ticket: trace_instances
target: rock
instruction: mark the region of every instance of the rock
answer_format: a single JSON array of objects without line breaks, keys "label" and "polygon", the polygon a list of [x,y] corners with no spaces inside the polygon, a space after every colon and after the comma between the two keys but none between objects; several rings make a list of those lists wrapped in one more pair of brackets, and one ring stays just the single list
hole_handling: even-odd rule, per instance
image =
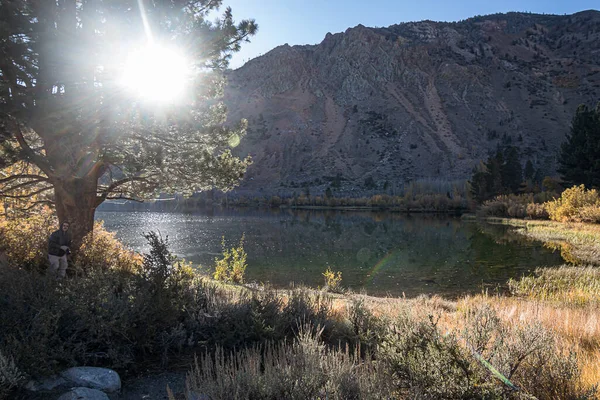
[{"label": "rock", "polygon": [[93,367],[74,367],[62,372],[61,376],[68,381],[73,383],[73,386],[81,386],[101,390],[105,392],[115,392],[121,390],[121,381],[119,375],[114,371],[109,369]]},{"label": "rock", "polygon": [[57,375],[53,375],[55,376],[48,377],[41,380],[31,380],[24,386],[27,390],[35,392],[42,391],[51,391],[60,387],[70,387],[65,379]]},{"label": "rock", "polygon": [[66,393],[60,396],[57,400],[109,400],[109,397],[105,393],[101,391],[96,389],[92,389],[84,387],[77,387]]}]

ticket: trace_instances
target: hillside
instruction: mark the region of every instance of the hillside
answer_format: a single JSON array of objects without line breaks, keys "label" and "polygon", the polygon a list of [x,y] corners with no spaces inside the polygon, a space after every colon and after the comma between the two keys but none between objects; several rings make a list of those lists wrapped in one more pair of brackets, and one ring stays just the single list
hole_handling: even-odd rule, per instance
[{"label": "hillside", "polygon": [[361,194],[374,186],[365,187],[365,179],[375,183],[376,189],[397,188],[411,180],[427,178],[450,180],[467,178],[477,163],[500,145],[518,146],[523,164],[529,159],[543,175],[555,173],[559,147],[569,130],[571,119],[578,104],[595,105],[600,99],[600,11],[587,11],[565,16],[514,13],[479,16],[455,24],[427,21],[394,25],[384,28],[370,28],[359,25],[342,33],[328,34],[319,45],[293,46],[283,45],[229,73],[225,99],[230,111],[229,119],[249,118],[249,132],[235,152],[240,155],[251,154],[254,161],[238,192],[290,194],[308,188],[311,193],[321,193],[332,184],[337,194]]}]

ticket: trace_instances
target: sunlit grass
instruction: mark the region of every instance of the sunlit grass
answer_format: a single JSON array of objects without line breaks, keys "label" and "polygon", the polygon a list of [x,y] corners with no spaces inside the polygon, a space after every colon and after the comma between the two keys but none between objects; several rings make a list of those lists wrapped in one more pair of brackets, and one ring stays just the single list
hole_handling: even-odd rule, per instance
[{"label": "sunlit grass", "polygon": [[568,305],[564,305],[526,298],[498,296],[479,295],[466,297],[456,302],[459,310],[471,307],[481,307],[484,303],[496,310],[498,316],[507,324],[525,323],[532,324],[539,322],[546,328],[556,333],[563,342],[566,347],[576,352],[579,368],[581,372],[579,386],[585,389],[591,389],[600,382],[600,311],[597,307],[573,308]]},{"label": "sunlit grass", "polygon": [[565,261],[575,264],[589,263],[588,264],[600,265],[600,225],[587,223],[565,223],[550,221],[529,221],[514,219],[489,219],[489,221],[499,223],[511,225],[519,228],[517,232],[533,239],[543,241],[548,247],[560,250]]},{"label": "sunlit grass", "polygon": [[558,268],[540,268],[535,271],[536,276],[524,277],[518,280],[512,279],[509,282],[510,291],[515,295],[531,299],[535,299],[553,302],[563,305],[579,307],[592,306],[598,306],[600,303],[600,269],[597,267],[583,267],[563,266]]}]

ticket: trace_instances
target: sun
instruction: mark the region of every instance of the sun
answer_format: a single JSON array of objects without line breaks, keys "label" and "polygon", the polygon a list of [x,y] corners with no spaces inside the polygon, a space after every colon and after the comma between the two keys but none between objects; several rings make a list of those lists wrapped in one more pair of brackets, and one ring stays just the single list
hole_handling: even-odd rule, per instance
[{"label": "sun", "polygon": [[189,80],[189,65],[184,56],[174,49],[152,44],[130,52],[124,66],[121,83],[130,93],[144,101],[155,103],[173,103],[180,99],[184,93]]}]

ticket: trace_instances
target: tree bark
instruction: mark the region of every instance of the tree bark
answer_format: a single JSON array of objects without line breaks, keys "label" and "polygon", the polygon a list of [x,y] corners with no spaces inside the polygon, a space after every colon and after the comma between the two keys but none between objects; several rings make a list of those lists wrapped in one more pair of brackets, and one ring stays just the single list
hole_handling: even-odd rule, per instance
[{"label": "tree bark", "polygon": [[59,182],[54,184],[55,196],[55,205],[58,218],[60,222],[68,221],[70,224],[70,229],[72,237],[72,251],[76,252],[81,245],[84,237],[89,234],[93,233],[95,209],[97,204],[96,194],[97,180],[90,178],[82,179],[71,179],[65,182]]}]

